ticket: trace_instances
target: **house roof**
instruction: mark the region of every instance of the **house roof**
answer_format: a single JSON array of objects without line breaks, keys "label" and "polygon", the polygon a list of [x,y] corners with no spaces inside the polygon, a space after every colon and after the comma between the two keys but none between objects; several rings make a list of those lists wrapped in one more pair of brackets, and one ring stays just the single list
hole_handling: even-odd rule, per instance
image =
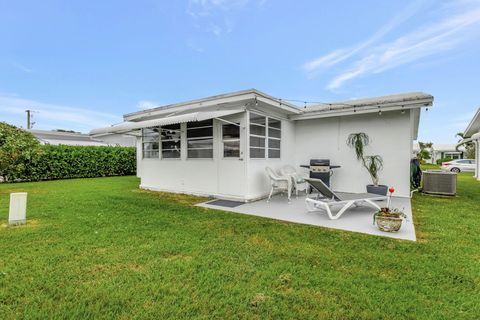
[{"label": "house roof", "polygon": [[38,130],[32,130],[26,130],[33,134],[40,142],[44,144],[57,145],[66,145],[89,146],[107,146],[108,144],[98,141],[93,140],[88,134],[79,133],[75,132],[62,132],[58,131]]},{"label": "house roof", "polygon": [[295,105],[274,97],[255,89],[250,89],[218,95],[172,104],[161,106],[155,108],[129,113],[124,115],[124,121],[138,121],[165,115],[173,112],[174,111],[178,112],[191,111],[195,109],[236,103],[240,104],[249,102],[256,99],[258,104],[258,102],[282,111],[288,114],[296,114],[301,113],[301,110]]},{"label": "house roof", "polygon": [[418,108],[430,106],[433,104],[433,96],[422,92],[412,92],[408,93],[405,93],[357,99],[327,103],[318,104],[313,106],[307,107],[303,109],[303,113],[295,118],[300,119],[319,117],[323,117],[343,115],[347,115],[355,113],[372,113],[380,111],[384,111],[405,110],[414,108]]},{"label": "house roof", "polygon": [[[457,151],[457,144],[438,144],[434,143],[432,146],[432,150],[442,152],[461,152],[465,151],[465,147],[461,146],[460,146]],[[420,150],[420,148],[418,142],[416,142],[415,144],[414,142],[413,149],[416,151]]]},{"label": "house roof", "polygon": [[143,122],[147,125],[150,120],[172,117],[188,113],[227,110],[233,108],[244,108],[251,107],[275,114],[281,114],[292,120],[299,120],[369,113],[381,111],[389,111],[414,109],[413,134],[416,139],[420,114],[419,109],[426,106],[431,106],[433,102],[433,96],[425,93],[419,92],[406,93],[352,100],[320,104],[309,107],[302,108],[279,98],[276,98],[255,89],[240,91],[172,104],[126,114],[124,116],[124,123],[111,127],[91,130],[92,135],[101,132],[110,132],[119,126],[137,126],[130,123]]},{"label": "house roof", "polygon": [[356,113],[367,113],[378,112],[379,110],[388,111],[426,107],[433,105],[433,96],[422,92],[413,92],[350,100],[319,104],[304,108],[297,106],[279,98],[274,97],[255,89],[249,89],[240,91],[172,104],[126,114],[124,116],[124,121],[135,121],[146,120],[169,115],[174,112],[178,113],[195,111],[195,109],[204,108],[215,106],[220,107],[227,104],[245,104],[255,99],[256,103],[261,103],[265,106],[287,114],[292,120],[296,120],[344,115]]},{"label": "house roof", "polygon": [[473,135],[479,132],[480,132],[480,108],[478,108],[478,109],[474,116],[468,125],[464,132],[464,136],[465,138],[469,138]]}]

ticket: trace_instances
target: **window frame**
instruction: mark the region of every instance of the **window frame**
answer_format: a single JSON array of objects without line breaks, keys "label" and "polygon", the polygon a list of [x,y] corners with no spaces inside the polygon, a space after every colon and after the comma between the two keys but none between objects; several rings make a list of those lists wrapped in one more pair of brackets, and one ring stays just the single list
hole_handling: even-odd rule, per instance
[{"label": "window frame", "polygon": [[[250,111],[249,120],[249,133],[248,137],[249,149],[249,159],[257,160],[264,159],[282,159],[282,150],[281,146],[282,136],[282,120],[278,118],[264,115],[258,112]],[[265,136],[251,133],[251,125],[265,128]],[[252,146],[251,143],[251,137],[263,139],[264,141],[264,146],[260,147]],[[260,124],[251,122],[251,114],[265,118],[265,125]],[[252,157],[251,149],[257,149],[264,150],[264,157]],[[280,145],[279,148],[274,148],[269,147],[269,139],[279,141]],[[273,127],[269,125],[270,120],[274,120],[279,122],[280,128]],[[274,130],[280,132],[280,138],[270,136],[270,130]],[[279,150],[279,157],[270,157],[270,150]]]},{"label": "window frame", "polygon": [[[214,123],[213,119],[208,119],[203,121],[211,121],[211,125],[209,125],[194,127],[189,128],[189,124],[193,124],[196,122],[187,122],[186,125],[186,159],[189,160],[209,160],[214,159],[215,155],[214,152],[214,138],[215,132],[214,127]],[[211,136],[205,136],[189,138],[188,135],[189,130],[204,129],[206,128],[211,128]],[[197,140],[211,140],[211,148],[190,148],[189,146],[189,142],[191,141],[195,141]],[[190,157],[189,155],[189,151],[192,150],[212,150],[212,156],[210,157]]]},{"label": "window frame", "polygon": [[[161,160],[181,160],[182,158],[182,134],[181,125],[179,122],[178,124],[174,124],[161,127],[160,125],[159,130],[159,156]],[[174,125],[178,125],[178,130],[179,134],[180,134],[179,139],[180,146],[179,151],[179,156],[177,157],[170,157],[172,158],[164,157],[163,154],[164,149],[163,146],[163,142],[175,141],[175,139],[162,139],[162,137],[161,133],[164,128],[165,127],[172,126]],[[177,129],[165,129],[166,130],[172,131],[176,131]],[[166,151],[169,150],[177,150],[175,149],[165,149]]]},{"label": "window frame", "polygon": [[[267,125],[268,123],[267,129],[268,127],[267,136],[267,142],[266,149],[268,150],[266,158],[270,159],[281,159],[281,154],[282,156],[281,150],[282,130],[282,121],[278,119],[276,119],[272,117],[267,117]],[[279,142],[279,146],[278,148],[274,148],[270,147],[270,140],[275,140]],[[279,122],[280,126],[280,128],[273,127],[270,127],[270,120],[274,120]],[[270,154],[270,150],[278,150],[280,156],[276,157],[271,157]],[[280,135],[280,137],[279,138],[271,136],[270,135],[270,130],[278,131]]]},{"label": "window frame", "polygon": [[[238,122],[234,122],[230,123],[221,123],[222,153],[222,159],[227,159],[225,160],[234,159],[240,159],[241,157],[241,130],[240,123]],[[225,142],[238,142],[238,156],[225,156]],[[224,127],[226,126],[233,126],[238,128],[238,138],[229,138],[225,139],[224,136]]]},{"label": "window frame", "polygon": [[[267,116],[263,115],[262,114],[250,111],[249,118],[249,135],[248,139],[249,145],[249,159],[266,159],[267,157],[267,150],[266,152],[267,144],[267,135],[268,131],[267,124]],[[251,137],[259,138],[264,140],[264,146],[262,147],[255,147],[257,146],[252,147],[251,142]],[[251,129],[252,125],[255,126],[264,128],[265,132],[264,136],[253,134]],[[265,125],[260,124],[252,122],[251,120],[252,116],[252,114],[265,118]],[[262,157],[252,157],[252,149],[255,149],[264,150],[264,156]]]},{"label": "window frame", "polygon": [[[160,127],[152,127],[150,128],[142,128],[142,160],[145,159],[159,159],[160,155]],[[157,155],[156,157],[146,157],[145,155],[146,149],[145,151],[145,146],[146,144],[155,143],[155,141],[157,144],[157,150],[154,149],[146,152],[155,152],[156,150]],[[145,141],[145,137],[150,136],[155,136],[152,134],[146,135],[144,130],[152,130],[152,132],[155,128],[159,130],[156,133],[156,141],[155,140],[151,141]]]}]

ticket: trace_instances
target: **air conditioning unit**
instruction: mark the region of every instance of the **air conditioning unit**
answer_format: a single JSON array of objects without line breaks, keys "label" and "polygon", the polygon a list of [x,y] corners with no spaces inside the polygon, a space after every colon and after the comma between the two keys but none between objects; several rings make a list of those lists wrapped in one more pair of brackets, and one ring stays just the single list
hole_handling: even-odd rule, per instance
[{"label": "air conditioning unit", "polygon": [[430,194],[443,195],[454,196],[456,193],[457,178],[457,174],[453,172],[442,171],[438,170],[429,170],[423,172],[423,185],[422,192]]}]

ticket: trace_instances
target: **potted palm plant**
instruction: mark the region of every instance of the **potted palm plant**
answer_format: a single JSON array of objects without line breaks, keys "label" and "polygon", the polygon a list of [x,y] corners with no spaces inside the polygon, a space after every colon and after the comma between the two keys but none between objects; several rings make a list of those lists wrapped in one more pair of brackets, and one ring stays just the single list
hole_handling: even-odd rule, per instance
[{"label": "potted palm plant", "polygon": [[379,173],[383,167],[383,158],[379,155],[370,155],[366,156],[364,155],[365,147],[370,144],[370,137],[365,133],[361,132],[359,133],[353,133],[349,135],[346,142],[348,146],[354,149],[357,160],[359,160],[369,173],[373,184],[366,185],[367,192],[382,195],[387,195],[388,186],[379,184]]}]

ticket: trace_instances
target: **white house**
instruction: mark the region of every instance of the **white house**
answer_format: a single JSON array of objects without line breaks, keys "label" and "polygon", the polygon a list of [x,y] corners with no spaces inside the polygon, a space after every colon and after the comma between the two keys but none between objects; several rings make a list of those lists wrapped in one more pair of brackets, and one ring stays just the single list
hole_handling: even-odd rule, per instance
[{"label": "white house", "polygon": [[27,131],[33,134],[38,139],[41,144],[60,145],[90,146],[128,146],[132,147],[136,145],[136,138],[128,135],[115,133],[113,134],[105,134],[94,137],[89,135],[76,132],[60,131],[52,131],[31,129]]},{"label": "white house", "polygon": [[349,133],[364,132],[370,136],[371,142],[366,151],[367,154],[380,154],[384,160],[384,168],[381,174],[381,183],[396,187],[396,195],[409,197],[409,166],[413,141],[417,136],[421,107],[432,106],[433,96],[423,93],[410,93],[316,105],[302,108],[252,89],[144,110],[124,115],[124,123],[91,131],[92,135],[129,132],[137,135],[137,166],[142,188],[153,190],[197,194],[244,201],[251,201],[265,197],[269,190],[269,181],[265,171],[266,165],[276,169],[284,165],[291,165],[301,171],[300,165],[309,163],[309,159],[330,159],[331,164],[342,166],[335,170],[331,181],[332,189],[348,192],[365,192],[365,185],[371,183],[368,173],[355,158],[354,151],[345,144]]},{"label": "white house", "polygon": [[[437,160],[446,158],[455,159],[464,159],[465,153],[465,147],[460,145],[457,149],[457,144],[436,144],[434,143],[431,148],[428,148],[431,158],[424,160],[428,163],[435,164]],[[417,154],[420,150],[419,144],[414,142],[413,148],[414,154]]]},{"label": "white house", "polygon": [[464,138],[461,143],[469,142],[473,142],[475,146],[475,173],[474,177],[478,180],[480,180],[480,108],[479,108],[470,122],[464,132]]}]

